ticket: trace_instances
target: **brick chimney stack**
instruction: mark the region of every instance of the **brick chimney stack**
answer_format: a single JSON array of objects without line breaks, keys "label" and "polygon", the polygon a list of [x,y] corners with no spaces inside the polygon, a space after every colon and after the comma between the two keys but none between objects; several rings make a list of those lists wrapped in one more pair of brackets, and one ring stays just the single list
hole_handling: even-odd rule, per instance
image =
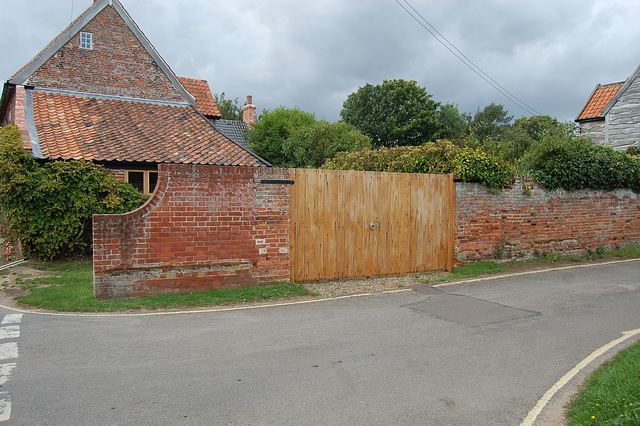
[{"label": "brick chimney stack", "polygon": [[255,123],[257,118],[256,113],[257,108],[252,102],[252,96],[248,94],[246,103],[242,110],[243,114],[243,121],[251,128],[253,128],[253,124]]}]

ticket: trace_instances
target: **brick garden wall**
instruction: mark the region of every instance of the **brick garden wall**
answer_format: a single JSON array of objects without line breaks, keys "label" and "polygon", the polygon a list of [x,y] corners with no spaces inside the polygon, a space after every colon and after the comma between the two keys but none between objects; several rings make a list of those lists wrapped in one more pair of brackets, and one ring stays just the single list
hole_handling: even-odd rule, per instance
[{"label": "brick garden wall", "polygon": [[640,242],[640,202],[638,195],[629,190],[619,190],[614,192],[583,190],[573,192],[561,190],[545,191],[531,182],[524,183],[519,181],[513,187],[497,192],[478,184],[466,183],[457,183],[455,259],[458,263],[501,258],[529,256],[545,252],[552,253],[583,254],[588,250],[595,250],[600,247],[611,249],[617,245],[622,246]]},{"label": "brick garden wall", "polygon": [[[158,188],[149,202],[136,211],[121,215],[94,215],[94,286],[97,299],[168,292],[191,291],[225,287],[234,287],[289,280],[291,266],[289,253],[290,193],[288,184],[260,183],[264,180],[290,180],[289,169],[177,165],[160,165]],[[456,236],[455,259],[458,263],[530,256],[541,253],[582,253],[604,247],[608,249],[640,242],[640,202],[638,195],[626,189],[612,192],[586,190],[571,192],[562,190],[546,191],[529,182],[520,182],[499,192],[477,184],[460,182],[456,186]]]},{"label": "brick garden wall", "polygon": [[288,281],[290,272],[289,247],[289,185],[260,183],[264,180],[288,180],[287,169],[180,165],[160,165],[158,186],[155,195],[140,209],[121,215],[94,215],[94,291],[98,299],[169,292],[194,291],[216,288],[252,285],[276,281]]}]

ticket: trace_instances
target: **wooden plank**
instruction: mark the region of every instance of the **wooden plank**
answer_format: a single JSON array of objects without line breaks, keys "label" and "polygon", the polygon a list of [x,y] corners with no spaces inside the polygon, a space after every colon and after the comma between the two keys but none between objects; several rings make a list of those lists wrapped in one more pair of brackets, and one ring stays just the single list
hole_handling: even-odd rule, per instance
[{"label": "wooden plank", "polygon": [[295,168],[290,171],[290,177],[295,183],[291,185],[289,190],[290,208],[289,246],[290,268],[290,282],[297,282],[297,276],[296,271],[297,263],[296,253],[298,236],[298,230],[297,209],[298,205],[297,201],[299,198],[297,181],[295,172]]},{"label": "wooden plank", "polygon": [[319,205],[317,196],[318,192],[318,174],[307,171],[303,171],[306,182],[306,207],[307,227],[308,231],[306,248],[305,277],[306,281],[319,279],[320,275],[318,269],[318,240],[319,236],[318,217],[318,211]]},{"label": "wooden plank", "polygon": [[338,248],[337,231],[337,217],[338,211],[337,204],[338,200],[337,195],[337,174],[333,171],[324,171],[324,201],[325,207],[323,213],[323,237],[325,241],[323,259],[323,278],[332,279],[337,277],[336,269],[337,265],[337,252]]},{"label": "wooden plank", "polygon": [[336,228],[335,237],[336,241],[335,272],[335,278],[344,278],[346,275],[345,265],[346,261],[346,254],[345,249],[347,244],[351,242],[346,241],[345,234],[346,211],[345,207],[346,199],[346,174],[342,171],[336,171],[335,175],[336,195]]},{"label": "wooden plank", "polygon": [[344,236],[346,245],[345,250],[345,277],[357,277],[357,256],[358,242],[357,238],[358,232],[358,186],[356,183],[358,172],[349,171],[345,173],[346,183],[346,194],[345,199],[346,219]]},{"label": "wooden plank", "polygon": [[399,203],[400,213],[399,241],[400,255],[399,269],[398,273],[402,274],[411,272],[410,263],[411,265],[410,249],[411,239],[411,235],[413,227],[411,223],[411,175],[403,174],[405,175],[401,175],[401,183],[399,189],[399,197],[401,202]]},{"label": "wooden plank", "polygon": [[377,202],[378,202],[377,211],[378,232],[377,237],[377,275],[387,275],[391,274],[389,262],[390,256],[390,251],[389,247],[390,241],[389,235],[390,231],[390,217],[389,215],[391,202],[390,197],[390,173],[380,173],[379,176]]},{"label": "wooden plank", "polygon": [[377,173],[367,173],[363,175],[361,205],[364,207],[361,212],[361,217],[363,237],[363,261],[362,276],[376,276],[376,261],[376,229],[371,229],[371,223],[376,224],[376,213],[375,200],[377,197],[376,187]]},{"label": "wooden plank", "polygon": [[423,210],[419,200],[421,180],[419,175],[415,174],[411,174],[410,185],[411,197],[410,216],[411,226],[410,235],[411,239],[409,248],[410,252],[409,266],[410,272],[418,272],[421,259],[418,254],[419,249],[418,246],[420,238],[420,234],[422,227],[422,220],[421,215]]},{"label": "wooden plank", "polygon": [[446,197],[447,203],[444,207],[444,213],[447,218],[446,228],[448,231],[448,237],[446,241],[446,258],[445,267],[447,271],[452,272],[454,267],[455,241],[455,228],[456,206],[456,185],[453,179],[453,175],[448,175],[446,183]]},{"label": "wooden plank", "polygon": [[419,272],[424,271],[428,263],[428,256],[426,256],[426,249],[428,242],[425,237],[429,219],[427,215],[426,192],[429,188],[431,183],[428,175],[416,175],[416,188],[414,188],[416,203],[412,208],[416,215],[415,226],[415,251],[414,272]]}]

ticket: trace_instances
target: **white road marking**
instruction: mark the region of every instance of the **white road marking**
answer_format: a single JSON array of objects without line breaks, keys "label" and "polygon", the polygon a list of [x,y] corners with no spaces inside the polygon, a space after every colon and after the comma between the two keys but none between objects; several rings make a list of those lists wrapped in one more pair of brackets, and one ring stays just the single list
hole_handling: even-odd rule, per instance
[{"label": "white road marking", "polygon": [[0,343],[0,360],[14,359],[18,357],[18,346],[16,342],[10,342],[6,343]]},{"label": "white road marking", "polygon": [[[23,314],[6,314],[2,320],[0,330],[0,340],[7,339],[20,338],[20,328],[19,323],[21,322]],[[11,415],[11,395],[7,392],[0,392],[0,422],[4,422],[9,420]],[[18,346],[17,342],[8,342],[6,343],[0,343],[0,360],[5,360],[18,358]],[[0,387],[9,381],[11,375],[17,363],[8,363],[0,364]]]},{"label": "white road marking", "polygon": [[10,325],[6,326],[0,327],[0,340],[7,339],[16,338],[20,337],[20,326],[18,325]]},{"label": "white road marking", "polygon": [[612,348],[628,339],[640,334],[640,329],[623,332],[623,336],[603,346],[592,353],[567,373],[546,392],[533,409],[529,412],[527,416],[523,421],[520,426],[532,426],[537,418],[544,408],[554,395],[584,368],[590,363],[605,353]]},{"label": "white road marking", "polygon": [[1,324],[3,325],[8,324],[13,324],[20,323],[22,318],[23,314],[7,314],[3,319]]},{"label": "white road marking", "polygon": [[11,411],[11,403],[10,394],[7,392],[0,392],[0,422],[8,421],[10,419]]},{"label": "white road marking", "polygon": [[10,376],[13,370],[16,366],[18,364],[14,363],[9,363],[5,364],[0,364],[0,386],[4,385],[9,379]]}]

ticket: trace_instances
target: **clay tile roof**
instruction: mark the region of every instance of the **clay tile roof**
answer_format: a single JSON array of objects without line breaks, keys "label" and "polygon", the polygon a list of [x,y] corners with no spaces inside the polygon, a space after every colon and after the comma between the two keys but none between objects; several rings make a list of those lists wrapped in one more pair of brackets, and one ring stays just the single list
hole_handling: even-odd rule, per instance
[{"label": "clay tile roof", "polygon": [[106,97],[36,89],[32,91],[33,101],[33,119],[43,157],[51,159],[82,159],[98,161],[208,164],[217,165],[263,166],[265,162],[231,141],[213,128],[211,124],[189,105],[154,102],[148,102],[124,98]]},{"label": "clay tile roof", "polygon": [[602,113],[605,108],[624,84],[624,82],[616,83],[604,85],[598,85],[594,91],[591,97],[576,120],[577,121],[592,119],[602,117]]},{"label": "clay tile roof", "polygon": [[196,100],[196,107],[203,115],[215,117],[220,117],[221,114],[211,93],[210,88],[206,80],[195,79],[183,77],[178,77],[180,82],[190,94],[194,96]]}]

